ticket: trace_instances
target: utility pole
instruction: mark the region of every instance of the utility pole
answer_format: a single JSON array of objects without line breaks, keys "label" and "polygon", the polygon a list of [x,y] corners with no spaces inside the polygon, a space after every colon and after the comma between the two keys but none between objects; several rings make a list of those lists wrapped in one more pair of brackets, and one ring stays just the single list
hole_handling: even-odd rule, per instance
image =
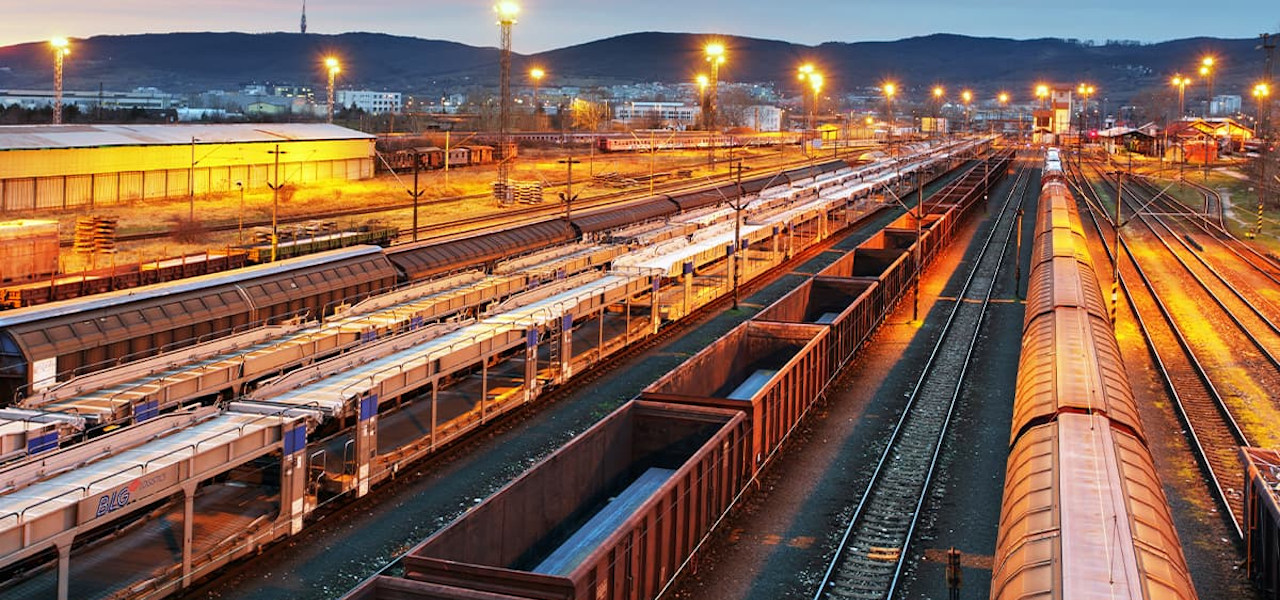
[{"label": "utility pole", "polygon": [[1255,89],[1259,104],[1258,135],[1261,141],[1258,151],[1259,182],[1258,191],[1257,224],[1247,237],[1253,238],[1259,236],[1262,228],[1268,182],[1267,178],[1268,154],[1272,142],[1271,129],[1271,103],[1270,94],[1274,91],[1273,78],[1273,58],[1276,45],[1274,35],[1262,34],[1260,47],[1265,53],[1263,80]]},{"label": "utility pole", "polygon": [[573,165],[582,162],[570,156],[565,159],[558,160],[557,163],[566,164],[567,170],[567,180],[566,191],[559,194],[560,197],[565,206],[565,222],[571,236],[573,235],[571,207],[573,202],[578,198],[573,192]]},{"label": "utility pole", "polygon": [[193,136],[191,139],[190,152],[190,161],[188,186],[189,196],[189,210],[188,223],[194,223],[194,168],[196,163],[195,152],[197,138]]},{"label": "utility pole", "polygon": [[739,310],[739,300],[740,266],[739,255],[742,251],[741,234],[742,212],[745,207],[745,196],[742,184],[742,175],[743,171],[750,168],[743,165],[743,160],[739,159],[736,163],[736,181],[737,195],[734,202],[729,205],[735,211],[734,238],[733,253],[729,256],[732,273],[733,311]]},{"label": "utility pole", "polygon": [[512,46],[511,34],[518,8],[513,2],[502,2],[495,8],[499,15],[500,37],[500,92],[499,115],[499,169],[498,178],[499,204],[505,206],[513,203],[513,197],[510,180],[509,132],[510,122],[510,77]]},{"label": "utility pole", "polygon": [[420,152],[415,148],[411,151],[413,158],[413,189],[410,193],[413,200],[412,229],[413,227],[412,239],[414,242],[418,241],[419,231],[419,202],[421,197],[426,191],[419,188],[420,159]]},{"label": "utility pole", "polygon": [[1113,227],[1113,242],[1114,250],[1112,258],[1113,276],[1111,291],[1111,301],[1109,314],[1111,323],[1114,329],[1117,320],[1118,300],[1118,288],[1120,280],[1120,275],[1118,269],[1119,257],[1121,250],[1121,240],[1120,233],[1123,223],[1121,219],[1121,212],[1123,200],[1123,193],[1124,171],[1116,171],[1117,178],[1116,215]]},{"label": "utility pole", "polygon": [[282,186],[279,175],[280,155],[288,152],[280,150],[279,144],[275,144],[274,149],[267,152],[274,155],[274,170],[273,183],[268,184],[273,192],[272,225],[271,242],[271,261],[275,262],[278,257],[278,211],[279,191]]}]

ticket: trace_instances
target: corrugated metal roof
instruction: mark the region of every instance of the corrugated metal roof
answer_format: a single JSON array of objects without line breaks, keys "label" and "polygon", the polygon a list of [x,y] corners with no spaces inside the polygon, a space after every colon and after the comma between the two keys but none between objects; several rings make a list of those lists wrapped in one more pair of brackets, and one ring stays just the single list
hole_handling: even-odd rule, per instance
[{"label": "corrugated metal roof", "polygon": [[0,126],[0,151],[15,150],[154,145],[190,145],[194,136],[197,144],[206,143],[210,144],[368,139],[375,139],[372,135],[330,124],[304,123],[252,123],[248,124],[154,124],[134,125],[40,125]]}]

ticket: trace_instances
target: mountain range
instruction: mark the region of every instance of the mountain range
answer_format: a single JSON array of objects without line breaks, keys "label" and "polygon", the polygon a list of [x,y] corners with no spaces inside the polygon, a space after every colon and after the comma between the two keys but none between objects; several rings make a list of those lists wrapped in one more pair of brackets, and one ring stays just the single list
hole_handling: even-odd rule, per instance
[{"label": "mountain range", "polygon": [[[1170,76],[1179,72],[1193,76],[1200,57],[1208,52],[1218,57],[1215,92],[1245,94],[1262,72],[1263,57],[1255,39],[1192,38],[1156,43],[1112,42],[1100,44],[1052,38],[1021,40],[938,34],[886,42],[831,42],[812,47],[775,40],[702,34],[645,32],[619,36],[530,55],[514,54],[515,83],[524,84],[523,73],[535,63],[549,71],[544,86],[689,81],[706,67],[701,55],[704,43],[715,37],[728,47],[728,59],[721,72],[721,81],[794,83],[796,66],[805,60],[820,65],[832,90],[851,91],[893,79],[908,93],[941,84],[952,90],[969,86],[982,97],[1004,88],[1025,99],[1037,80],[1069,85],[1086,80],[1114,99],[1125,99],[1147,90],[1167,88]],[[169,33],[94,37],[75,40],[65,71],[65,88],[123,90],[147,86],[174,93],[234,88],[241,83],[266,81],[323,84],[321,57],[331,54],[342,57],[341,86],[431,94],[497,85],[499,50],[446,41],[368,33],[331,35],[284,33]],[[52,56],[45,42],[0,46],[0,89],[51,89]]]}]

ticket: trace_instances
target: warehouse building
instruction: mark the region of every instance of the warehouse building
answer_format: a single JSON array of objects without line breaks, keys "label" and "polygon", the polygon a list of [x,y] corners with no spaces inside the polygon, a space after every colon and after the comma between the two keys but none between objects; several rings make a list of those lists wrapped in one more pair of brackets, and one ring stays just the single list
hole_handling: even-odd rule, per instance
[{"label": "warehouse building", "polygon": [[275,159],[279,158],[278,181],[287,186],[329,180],[356,180],[373,176],[374,136],[329,124],[181,124],[177,125],[62,125],[0,126],[0,214],[122,204],[141,200],[188,196],[191,189],[197,194],[226,192],[264,188],[277,180]]}]

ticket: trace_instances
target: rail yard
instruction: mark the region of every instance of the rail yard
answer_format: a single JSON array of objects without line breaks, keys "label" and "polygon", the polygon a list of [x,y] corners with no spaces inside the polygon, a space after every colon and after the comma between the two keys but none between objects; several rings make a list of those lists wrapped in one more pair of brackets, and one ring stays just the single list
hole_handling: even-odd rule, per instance
[{"label": "rail yard", "polygon": [[[1273,36],[1261,35],[1265,77],[1239,96],[1247,40],[1191,39],[1206,48],[1187,78],[1164,57],[1187,48],[1117,40],[913,38],[908,46],[796,45],[774,40],[654,32],[521,56],[510,39],[522,7],[497,2],[498,49],[363,33],[308,38],[305,1],[298,34],[188,34],[163,52],[206,71],[198,78],[124,50],[139,40],[59,39],[35,46],[53,59],[54,90],[0,90],[0,600],[777,600],[1117,600],[1280,599],[1280,260],[1276,149],[1271,130]],[[209,51],[231,37],[270,58],[235,68],[239,91],[211,89],[225,78]],[[0,85],[25,84],[35,63],[26,45],[0,47]],[[323,67],[328,89],[282,80],[295,53]],[[104,86],[130,62],[126,81],[158,79],[191,89],[182,98],[145,85],[125,94]],[[97,93],[63,90],[65,61],[99,79]],[[1043,70],[1024,101],[1003,86],[1025,76],[1008,56]],[[1004,66],[971,88],[948,82],[993,67],[976,65],[997,46]],[[852,82],[911,54],[928,55],[898,76]],[[777,81],[779,55],[804,59]],[[1064,68],[1099,80],[1063,84]]]}]

